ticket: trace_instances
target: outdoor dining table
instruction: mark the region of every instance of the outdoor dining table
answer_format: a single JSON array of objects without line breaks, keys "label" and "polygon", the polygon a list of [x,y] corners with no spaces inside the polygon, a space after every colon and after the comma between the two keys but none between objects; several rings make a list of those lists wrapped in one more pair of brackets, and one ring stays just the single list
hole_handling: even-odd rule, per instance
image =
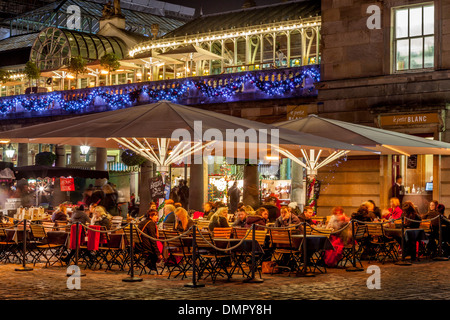
[{"label": "outdoor dining table", "polygon": [[[405,239],[406,242],[411,241],[415,242],[418,241],[423,241],[428,240],[428,237],[427,237],[424,229],[420,228],[417,228],[413,229],[404,229],[404,233]],[[384,228],[384,230],[387,236],[393,236],[397,239],[401,239],[401,233],[402,229],[400,228]]]},{"label": "outdoor dining table", "polygon": [[[329,238],[325,235],[306,235],[306,245],[307,265],[313,266],[313,272],[318,269],[321,274],[327,271],[325,267],[323,272],[320,265],[323,257],[323,253],[327,250],[335,250]],[[298,248],[299,251],[303,252],[303,234],[292,234],[291,237],[293,242],[293,246]],[[319,258],[313,260],[314,254],[319,253]]]}]

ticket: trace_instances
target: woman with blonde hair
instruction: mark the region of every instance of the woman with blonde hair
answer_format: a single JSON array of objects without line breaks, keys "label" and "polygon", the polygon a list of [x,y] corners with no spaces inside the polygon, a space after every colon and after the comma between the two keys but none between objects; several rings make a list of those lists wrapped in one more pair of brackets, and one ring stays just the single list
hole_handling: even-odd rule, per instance
[{"label": "woman with blonde hair", "polygon": [[98,225],[106,227],[109,230],[111,227],[111,216],[108,214],[103,206],[96,206],[94,210],[93,216],[91,220],[91,225]]},{"label": "woman with blonde hair", "polygon": [[386,219],[398,219],[402,217],[403,211],[400,206],[400,200],[397,198],[394,197],[390,199],[390,209],[389,207],[388,212],[384,217]]},{"label": "woman with blonde hair", "polygon": [[175,209],[175,211],[176,221],[173,229],[182,233],[186,231],[193,226],[194,222],[188,215],[188,213],[184,208],[180,207]]}]

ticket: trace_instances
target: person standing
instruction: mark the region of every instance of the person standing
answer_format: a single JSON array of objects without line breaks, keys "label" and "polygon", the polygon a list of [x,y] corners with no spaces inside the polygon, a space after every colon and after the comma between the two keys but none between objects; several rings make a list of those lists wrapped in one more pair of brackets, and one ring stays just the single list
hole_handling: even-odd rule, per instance
[{"label": "person standing", "polygon": [[403,202],[403,198],[405,194],[405,188],[402,184],[402,177],[401,175],[397,175],[395,184],[392,186],[391,191],[390,197],[399,199],[400,203],[400,207],[401,206]]},{"label": "person standing", "polygon": [[241,192],[237,185],[237,181],[235,181],[232,186],[228,191],[229,198],[230,203],[230,207],[229,207],[231,214],[233,214],[237,211],[239,202],[240,202]]},{"label": "person standing", "polygon": [[183,208],[187,209],[188,208],[189,200],[189,188],[187,185],[187,181],[182,179],[180,183],[181,185],[178,191],[178,199],[180,203],[181,203]]}]

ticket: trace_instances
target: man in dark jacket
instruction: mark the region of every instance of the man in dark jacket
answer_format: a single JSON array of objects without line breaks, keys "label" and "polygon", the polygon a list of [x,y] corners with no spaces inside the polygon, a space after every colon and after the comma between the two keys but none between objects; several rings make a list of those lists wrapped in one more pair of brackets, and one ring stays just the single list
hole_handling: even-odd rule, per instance
[{"label": "man in dark jacket", "polygon": [[275,222],[275,221],[280,215],[280,211],[276,205],[275,206],[276,202],[277,199],[273,197],[268,197],[262,207],[266,208],[269,213],[269,222]]},{"label": "man in dark jacket", "polygon": [[396,183],[392,186],[390,194],[391,194],[391,197],[398,198],[400,202],[401,205],[405,194],[405,189],[403,185],[402,184],[402,177],[401,175],[397,175],[396,179]]},{"label": "man in dark jacket", "polygon": [[183,180],[179,183],[181,184],[179,189],[178,192],[179,201],[182,205],[183,208],[188,209],[189,201],[189,188],[187,185],[187,181]]},{"label": "man in dark jacket", "polygon": [[243,209],[239,209],[237,213],[237,218],[235,222],[234,222],[232,226],[235,227],[239,227],[241,228],[245,227],[247,222],[246,223],[247,217],[247,212]]},{"label": "man in dark jacket", "polygon": [[240,199],[241,195],[241,191],[240,190],[237,186],[237,181],[235,181],[232,187],[228,190],[228,194],[230,199],[230,213],[233,214],[236,212]]},{"label": "man in dark jacket", "polygon": [[309,225],[313,225],[317,224],[312,220],[312,215],[313,217],[314,210],[312,207],[306,206],[303,211],[304,212],[300,213],[298,217],[301,222],[305,222],[309,224]]},{"label": "man in dark jacket", "polygon": [[[145,263],[147,267],[151,270],[157,271],[156,264],[158,260],[163,258],[160,252],[155,240],[150,239],[146,236],[142,236],[141,249],[145,258]],[[145,219],[139,223],[138,228],[145,234],[153,238],[158,238],[156,222],[158,221],[158,214],[157,210],[151,209],[145,215]]]},{"label": "man in dark jacket", "polygon": [[274,227],[287,227],[291,225],[299,225],[295,228],[300,229],[301,229],[300,220],[298,217],[292,214],[288,207],[282,207],[280,211],[280,217],[276,219]]},{"label": "man in dark jacket", "polygon": [[78,222],[84,225],[89,225],[90,223],[90,219],[88,215],[86,213],[82,204],[80,207],[78,207],[72,215],[70,221],[71,224],[74,224]]}]

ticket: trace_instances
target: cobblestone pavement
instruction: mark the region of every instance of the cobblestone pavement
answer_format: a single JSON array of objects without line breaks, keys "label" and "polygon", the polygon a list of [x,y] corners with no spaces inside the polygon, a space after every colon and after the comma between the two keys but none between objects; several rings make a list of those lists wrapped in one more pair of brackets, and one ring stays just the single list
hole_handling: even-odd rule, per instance
[{"label": "cobblestone pavement", "polygon": [[[142,275],[143,282],[128,283],[121,280],[127,277],[126,272],[81,270],[87,275],[81,278],[81,290],[67,290],[66,267],[57,267],[45,268],[41,265],[37,265],[31,272],[18,272],[13,270],[21,265],[7,264],[0,264],[0,297],[4,300],[74,300],[79,299],[88,300],[92,299],[111,300],[139,300],[154,299],[177,300],[284,300],[288,299],[351,300],[355,299],[386,300],[450,299],[450,261],[439,262],[435,261],[422,261],[409,266],[399,266],[389,263],[379,266],[381,270],[381,289],[368,289],[366,283],[370,275],[365,272],[347,272],[342,269],[329,269],[327,274],[321,274],[311,278],[298,278],[292,275],[263,275],[265,282],[257,284],[244,284],[239,274],[229,282],[220,279],[214,284],[209,280],[201,282],[207,285],[203,288],[187,288],[183,286],[191,280],[167,279],[167,275]],[[364,263],[365,270],[369,264]]]}]

